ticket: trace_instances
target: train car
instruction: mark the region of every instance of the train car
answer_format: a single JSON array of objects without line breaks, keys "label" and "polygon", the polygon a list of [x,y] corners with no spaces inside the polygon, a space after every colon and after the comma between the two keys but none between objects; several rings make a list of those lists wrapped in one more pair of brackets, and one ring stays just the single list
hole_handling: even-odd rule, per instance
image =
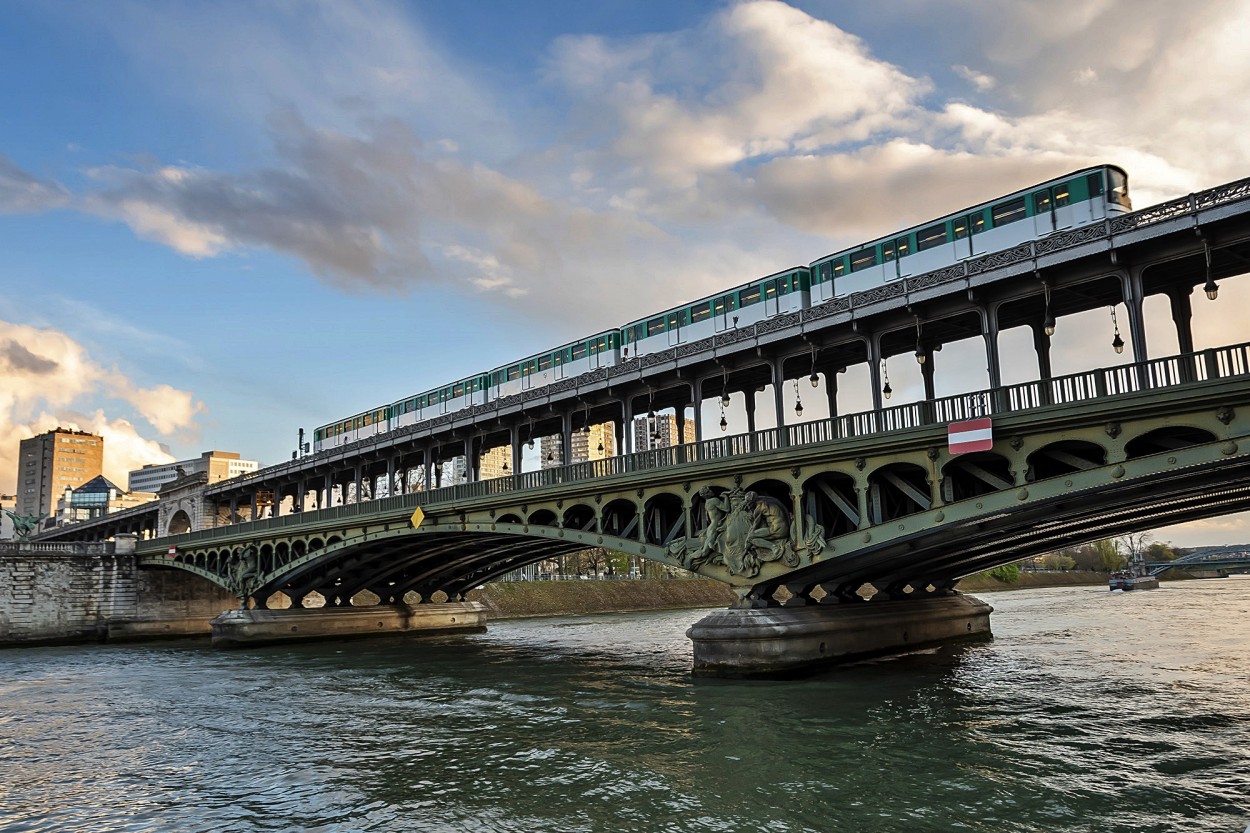
[{"label": "train car", "polygon": [[758,321],[806,307],[810,285],[810,270],[806,267],[798,266],[756,280],[732,289],[627,324],[621,329],[622,359],[628,359],[706,338],[722,331],[753,324]]},{"label": "train car", "polygon": [[424,421],[434,417],[462,410],[473,405],[484,404],[489,400],[489,374],[479,374],[398,401],[391,406],[392,414],[390,430]]},{"label": "train car", "polygon": [[1096,222],[1131,210],[1126,173],[1118,167],[1107,165],[1081,170],[820,259],[811,264],[812,304],[952,265],[960,260],[1000,250],[1065,229]]},{"label": "train car", "polygon": [[393,406],[383,406],[316,428],[313,435],[314,451],[319,451],[336,448],[358,440],[384,433],[390,430],[390,421],[393,415]]},{"label": "train car", "polygon": [[491,398],[499,398],[582,374],[601,367],[615,366],[620,360],[620,331],[613,329],[593,335],[494,369],[488,375]]}]

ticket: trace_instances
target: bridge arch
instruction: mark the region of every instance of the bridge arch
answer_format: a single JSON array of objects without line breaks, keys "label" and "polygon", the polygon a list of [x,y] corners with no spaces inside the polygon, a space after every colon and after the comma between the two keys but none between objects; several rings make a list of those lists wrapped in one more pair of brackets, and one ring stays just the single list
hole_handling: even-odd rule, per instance
[{"label": "bridge arch", "polygon": [[637,504],[631,499],[620,498],[609,502],[604,508],[601,520],[601,528],[604,534],[624,538],[638,539],[639,512]]},{"label": "bridge arch", "polygon": [[919,465],[905,462],[895,462],[882,466],[868,475],[869,490],[868,501],[869,518],[873,524],[879,524],[932,508],[928,471]]},{"label": "bridge arch", "polygon": [[192,525],[190,517],[185,510],[179,508],[171,517],[166,532],[167,535],[175,535],[184,534],[192,531]]},{"label": "bridge arch", "polygon": [[824,531],[826,537],[834,537],[855,531],[862,523],[859,510],[857,485],[854,477],[844,472],[832,470],[819,473],[807,479],[802,485],[804,510]]},{"label": "bridge arch", "polygon": [[1192,426],[1172,425],[1151,430],[1128,441],[1125,446],[1126,459],[1130,460],[1143,456],[1171,451],[1215,441],[1217,437],[1208,430]]},{"label": "bridge arch", "polygon": [[595,510],[588,505],[579,503],[567,508],[563,514],[563,524],[565,528],[587,531],[594,529],[596,525],[597,519]]},{"label": "bridge arch", "polygon": [[663,492],[649,498],[644,506],[645,541],[656,546],[666,546],[675,539],[685,536],[686,518],[685,500],[675,494]]},{"label": "bridge arch", "polygon": [[1080,440],[1062,440],[1045,445],[1027,456],[1026,480],[1032,482],[1066,475],[1099,467],[1106,464],[1107,450],[1096,443]]},{"label": "bridge arch", "polygon": [[957,455],[942,467],[942,501],[950,503],[1010,488],[1015,485],[1015,476],[1010,459],[991,451]]},{"label": "bridge arch", "polygon": [[550,509],[542,508],[530,513],[528,520],[528,524],[532,526],[555,527],[559,526],[559,520],[555,512]]}]

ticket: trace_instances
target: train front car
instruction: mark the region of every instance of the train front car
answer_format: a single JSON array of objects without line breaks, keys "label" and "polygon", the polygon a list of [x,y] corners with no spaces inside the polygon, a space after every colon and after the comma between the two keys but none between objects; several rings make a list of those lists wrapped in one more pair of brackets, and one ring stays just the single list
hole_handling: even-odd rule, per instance
[{"label": "train front car", "polygon": [[608,330],[495,369],[488,374],[492,399],[513,395],[522,391],[540,387],[603,367],[613,366],[619,362],[620,334],[619,330]]},{"label": "train front car", "polygon": [[710,337],[719,332],[747,326],[783,313],[805,308],[809,304],[810,272],[808,268],[799,265],[700,300],[627,324],[621,331],[623,361]]},{"label": "train front car", "polygon": [[1106,165],[1081,170],[856,247],[830,255],[812,263],[812,304],[950,266],[962,260],[1005,249],[1070,228],[1089,224],[1131,210],[1126,173],[1118,167]]}]

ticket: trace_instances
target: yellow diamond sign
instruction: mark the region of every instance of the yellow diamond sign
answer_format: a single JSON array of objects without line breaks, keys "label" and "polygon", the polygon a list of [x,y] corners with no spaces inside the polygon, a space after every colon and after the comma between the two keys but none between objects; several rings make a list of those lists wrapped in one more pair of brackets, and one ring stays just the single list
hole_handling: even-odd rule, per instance
[{"label": "yellow diamond sign", "polygon": [[420,507],[417,507],[411,516],[411,524],[414,529],[419,528],[424,519],[425,515],[423,511]]}]

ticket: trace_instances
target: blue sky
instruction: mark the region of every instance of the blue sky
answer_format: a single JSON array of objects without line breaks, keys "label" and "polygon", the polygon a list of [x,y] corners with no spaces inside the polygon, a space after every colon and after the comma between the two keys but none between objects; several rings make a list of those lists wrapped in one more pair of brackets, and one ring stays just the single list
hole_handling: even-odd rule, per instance
[{"label": "blue sky", "polygon": [[[761,2],[291,3],[4,2],[0,19],[0,474],[0,491],[12,489],[17,440],[59,422],[106,433],[112,477],[138,464],[226,448],[269,463],[289,457],[296,431],[464,375],[1084,165],[1110,161],[1128,168],[1139,207],[1250,174],[1250,104],[1240,92],[1250,64],[1239,34],[1250,29],[1250,3],[1221,1],[1063,0],[989,4],[974,2]],[[1231,285],[1228,303],[1200,313],[1213,344],[1245,338],[1231,312],[1247,296]],[[1203,539],[1242,534],[1240,521],[1202,530]],[[1074,326],[1067,354],[1084,354]]]}]

